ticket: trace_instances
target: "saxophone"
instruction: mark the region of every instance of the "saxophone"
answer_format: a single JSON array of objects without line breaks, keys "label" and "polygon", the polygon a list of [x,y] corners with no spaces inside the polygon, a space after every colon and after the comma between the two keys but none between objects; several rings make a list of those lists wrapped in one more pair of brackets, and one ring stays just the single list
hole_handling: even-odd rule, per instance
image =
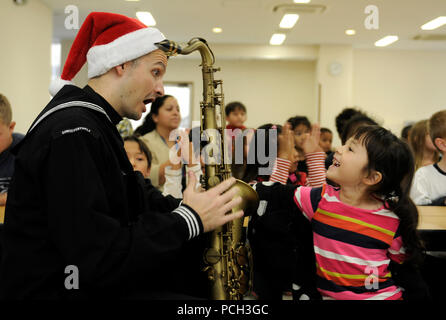
[{"label": "saxophone", "polygon": [[[180,54],[186,55],[198,50],[201,55],[202,62],[203,90],[203,99],[200,103],[200,133],[201,137],[205,136],[213,148],[207,152],[207,159],[201,183],[205,190],[213,187],[232,176],[231,167],[226,158],[226,139],[224,133],[225,125],[224,100],[222,86],[222,80],[214,80],[214,73],[221,70],[214,67],[214,56],[206,41],[200,38],[193,38],[185,46],[181,46],[175,42],[167,40],[157,43],[157,47],[164,51],[169,56]],[[210,236],[209,245],[203,255],[206,266],[203,271],[207,272],[210,285],[211,299],[218,300],[241,300],[252,284],[252,262],[249,247],[246,241],[246,226],[244,226],[244,217],[232,221],[214,230]],[[255,190],[243,181],[237,180],[234,186],[238,189],[238,194],[243,200],[233,211],[244,210],[245,218],[257,209],[260,200]],[[219,93],[215,90],[220,87]]]}]

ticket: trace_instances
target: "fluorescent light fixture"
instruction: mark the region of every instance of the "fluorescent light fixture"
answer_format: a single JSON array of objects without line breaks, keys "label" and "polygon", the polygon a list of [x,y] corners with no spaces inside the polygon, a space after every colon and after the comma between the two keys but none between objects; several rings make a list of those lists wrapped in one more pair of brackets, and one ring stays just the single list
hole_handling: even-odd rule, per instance
[{"label": "fluorescent light fixture", "polygon": [[395,42],[399,39],[398,36],[393,35],[389,35],[375,42],[375,46],[380,47],[384,47],[389,45]]},{"label": "fluorescent light fixture", "polygon": [[355,35],[356,33],[356,31],[352,29],[349,29],[345,31],[345,34],[348,35]]},{"label": "fluorescent light fixture", "polygon": [[294,3],[304,3],[302,4],[306,3],[310,3],[311,0],[294,0]]},{"label": "fluorescent light fixture", "polygon": [[138,2],[141,0],[124,0],[127,2]]},{"label": "fluorescent light fixture", "polygon": [[297,14],[285,14],[282,19],[279,26],[281,28],[289,29],[294,27],[295,24],[299,18],[299,15]]},{"label": "fluorescent light fixture", "polygon": [[140,11],[136,12],[136,15],[139,20],[147,26],[155,26],[156,24],[156,22],[151,13],[146,11]]},{"label": "fluorescent light fixture", "polygon": [[286,35],[285,34],[277,33],[275,34],[273,34],[270,40],[270,44],[273,45],[281,45],[284,41],[286,37]]},{"label": "fluorescent light fixture", "polygon": [[435,19],[430,21],[423,25],[421,27],[422,30],[433,30],[438,28],[446,24],[446,16],[440,16]]},{"label": "fluorescent light fixture", "polygon": [[223,31],[222,28],[219,27],[215,27],[211,30],[215,33],[221,33]]}]

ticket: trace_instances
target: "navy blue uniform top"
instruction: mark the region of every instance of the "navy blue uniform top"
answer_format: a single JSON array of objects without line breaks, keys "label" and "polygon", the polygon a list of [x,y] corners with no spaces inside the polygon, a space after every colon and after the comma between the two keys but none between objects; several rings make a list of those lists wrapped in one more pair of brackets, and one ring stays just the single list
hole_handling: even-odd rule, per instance
[{"label": "navy blue uniform top", "polygon": [[13,148],[23,139],[24,135],[19,133],[12,133],[12,142],[10,146],[0,154],[0,194],[8,191],[9,186],[12,176],[14,172],[14,163],[15,157],[11,150]]},{"label": "navy blue uniform top", "polygon": [[[9,189],[4,222],[3,251],[0,272],[0,298],[29,298],[118,297],[138,288],[150,290],[162,285],[164,266],[171,263],[183,244],[203,232],[201,220],[194,210],[184,204],[167,213],[162,205],[158,206],[156,202],[149,205],[141,176],[134,172],[123,147],[123,142],[115,125],[122,119],[109,103],[88,86],[83,89],[67,85],[55,96],[36,119],[25,137],[13,150],[16,155],[15,172]],[[65,273],[67,266],[77,266],[79,278],[79,290],[68,290],[65,281],[69,274]],[[172,202],[166,209],[171,209],[176,204]]]}]

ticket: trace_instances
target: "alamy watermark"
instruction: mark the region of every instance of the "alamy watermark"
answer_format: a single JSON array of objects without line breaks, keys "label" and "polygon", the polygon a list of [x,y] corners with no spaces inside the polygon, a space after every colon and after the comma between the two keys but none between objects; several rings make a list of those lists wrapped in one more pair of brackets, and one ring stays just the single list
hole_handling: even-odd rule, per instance
[{"label": "alamy watermark", "polygon": [[[184,131],[174,130],[170,133],[169,141],[178,141],[170,150],[169,155],[170,163],[177,164],[181,161],[186,164],[192,161],[192,164],[197,164],[201,160],[206,165],[237,164],[237,165],[248,164],[254,164],[258,166],[258,175],[271,175],[278,153],[278,136],[277,129],[247,129],[243,130],[237,129],[226,129],[221,131],[217,129],[205,129],[201,133],[197,130],[192,130],[192,140],[189,139],[189,135]],[[189,147],[190,141],[195,148],[200,147],[200,152],[194,151],[194,156],[189,155],[190,149]],[[223,131],[223,138],[221,133]]]}]

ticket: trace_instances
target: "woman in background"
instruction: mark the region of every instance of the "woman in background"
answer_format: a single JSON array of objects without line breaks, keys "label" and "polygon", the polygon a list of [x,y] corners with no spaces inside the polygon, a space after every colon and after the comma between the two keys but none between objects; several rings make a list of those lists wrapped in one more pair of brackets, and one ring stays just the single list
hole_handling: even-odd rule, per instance
[{"label": "woman in background", "polygon": [[169,139],[171,133],[179,127],[181,120],[180,108],[176,99],[173,96],[165,95],[156,99],[151,106],[150,112],[146,117],[143,124],[135,130],[135,135],[139,136],[145,142],[152,154],[152,164],[149,177],[153,185],[163,192],[163,186],[165,182],[165,168],[173,165],[169,159],[169,151],[176,143],[176,139]]}]

